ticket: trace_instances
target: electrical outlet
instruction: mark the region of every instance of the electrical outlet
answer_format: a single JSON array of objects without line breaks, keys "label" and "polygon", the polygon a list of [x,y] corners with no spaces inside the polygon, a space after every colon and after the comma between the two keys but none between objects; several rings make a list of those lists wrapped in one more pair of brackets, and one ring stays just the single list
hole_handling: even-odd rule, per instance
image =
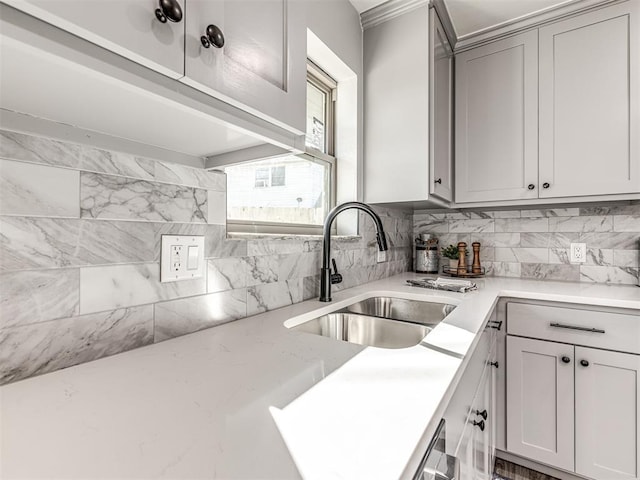
[{"label": "electrical outlet", "polygon": [[204,236],[161,235],[161,246],[160,279],[161,283],[192,279],[203,277],[205,268],[204,251]]},{"label": "electrical outlet", "polygon": [[570,248],[570,263],[586,263],[586,243],[571,243]]},{"label": "electrical outlet", "polygon": [[377,251],[377,263],[387,262],[386,261],[386,251]]}]

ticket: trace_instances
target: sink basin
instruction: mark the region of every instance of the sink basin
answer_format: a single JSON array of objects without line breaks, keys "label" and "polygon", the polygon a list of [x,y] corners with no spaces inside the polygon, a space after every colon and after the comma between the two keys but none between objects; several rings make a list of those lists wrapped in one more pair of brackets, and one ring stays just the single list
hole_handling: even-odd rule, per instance
[{"label": "sink basin", "polygon": [[394,349],[410,347],[416,345],[427,335],[431,328],[422,325],[407,323],[348,312],[337,312],[321,316],[291,328],[296,330],[362,345]]},{"label": "sink basin", "polygon": [[445,318],[450,313],[455,309],[455,305],[444,303],[420,301],[390,297],[371,297],[346,307],[346,311],[372,316],[421,324],[433,327]]},{"label": "sink basin", "polygon": [[390,297],[371,297],[330,313],[288,328],[295,330],[362,345],[395,349],[416,346],[441,321],[454,309],[455,305],[445,303],[421,301]]}]

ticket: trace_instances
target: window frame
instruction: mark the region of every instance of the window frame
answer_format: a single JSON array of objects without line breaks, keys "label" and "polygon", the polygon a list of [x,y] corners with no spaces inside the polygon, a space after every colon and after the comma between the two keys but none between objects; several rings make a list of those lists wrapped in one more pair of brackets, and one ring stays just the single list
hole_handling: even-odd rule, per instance
[{"label": "window frame", "polygon": [[[335,107],[337,88],[337,82],[309,59],[307,65],[307,82],[319,89],[326,95],[325,110],[326,123],[325,128],[325,153],[315,148],[307,146],[305,140],[305,152],[295,156],[314,162],[323,162],[327,164],[329,169],[327,203],[326,208],[328,213],[336,204],[337,183],[335,148]],[[323,225],[317,225],[258,221],[236,220],[227,218],[227,232],[232,233],[304,235],[322,235]],[[332,234],[336,233],[335,223],[332,227]],[[271,181],[271,172],[269,172],[269,184]]]}]

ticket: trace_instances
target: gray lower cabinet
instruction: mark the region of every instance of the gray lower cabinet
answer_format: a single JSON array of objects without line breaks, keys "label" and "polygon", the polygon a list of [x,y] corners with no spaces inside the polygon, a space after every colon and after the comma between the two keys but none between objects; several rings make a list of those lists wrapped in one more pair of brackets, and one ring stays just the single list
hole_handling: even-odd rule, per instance
[{"label": "gray lower cabinet", "polygon": [[639,3],[634,0],[619,2],[456,54],[456,180],[455,201],[460,204],[490,202],[503,203],[530,200],[577,198],[588,199],[608,195],[632,195],[640,192],[640,50]]},{"label": "gray lower cabinet", "polygon": [[640,478],[640,444],[638,440],[640,429],[640,355],[636,354],[640,346],[639,326],[640,314],[636,311],[613,311],[526,304],[514,302],[507,304],[506,393],[506,450],[523,457],[595,480],[636,480]]}]

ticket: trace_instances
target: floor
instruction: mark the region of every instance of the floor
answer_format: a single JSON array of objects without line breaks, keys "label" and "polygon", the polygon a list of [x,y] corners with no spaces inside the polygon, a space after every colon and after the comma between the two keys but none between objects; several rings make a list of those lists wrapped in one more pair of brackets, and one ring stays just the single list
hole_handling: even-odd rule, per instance
[{"label": "floor", "polygon": [[494,469],[494,474],[493,479],[496,480],[561,480],[554,477],[526,468],[499,458],[496,458]]}]

